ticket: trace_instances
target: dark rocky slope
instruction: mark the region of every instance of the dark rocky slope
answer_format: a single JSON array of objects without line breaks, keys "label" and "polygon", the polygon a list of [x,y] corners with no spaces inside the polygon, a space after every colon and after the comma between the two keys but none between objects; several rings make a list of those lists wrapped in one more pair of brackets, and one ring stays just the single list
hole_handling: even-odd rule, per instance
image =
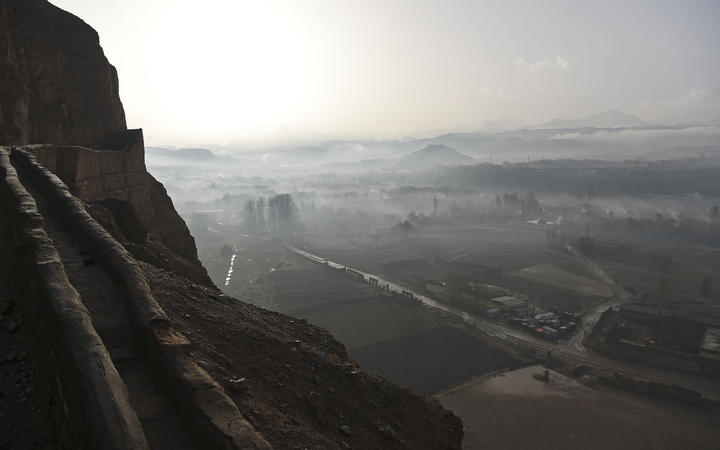
[{"label": "dark rocky slope", "polygon": [[433,399],[416,395],[408,390],[365,371],[349,358],[344,347],[325,330],[298,319],[263,309],[222,295],[220,291],[193,283],[186,279],[148,264],[142,264],[155,297],[176,325],[192,342],[192,355],[226,390],[246,419],[276,448],[317,449],[347,448],[368,449],[460,449],[463,433],[461,421]]}]

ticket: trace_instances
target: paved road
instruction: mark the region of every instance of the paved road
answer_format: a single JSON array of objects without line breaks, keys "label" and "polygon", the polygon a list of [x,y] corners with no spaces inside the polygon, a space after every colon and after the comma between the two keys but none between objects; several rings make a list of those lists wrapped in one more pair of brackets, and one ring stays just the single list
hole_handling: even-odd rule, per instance
[{"label": "paved road", "polygon": [[287,249],[301,256],[320,264],[325,264],[334,269],[349,269],[361,276],[367,283],[371,279],[376,280],[378,287],[402,295],[411,295],[425,306],[453,316],[483,333],[489,336],[500,339],[523,350],[531,350],[541,357],[545,357],[550,351],[552,356],[575,365],[586,365],[615,372],[619,372],[660,382],[674,384],[695,390],[709,396],[720,399],[720,380],[675,370],[655,367],[631,361],[611,359],[597,354],[581,345],[586,330],[591,330],[604,311],[609,307],[621,304],[630,298],[630,294],[617,284],[598,266],[580,255],[575,256],[584,259],[583,263],[588,264],[591,270],[602,279],[607,278],[616,295],[611,299],[592,306],[584,312],[582,325],[574,337],[569,342],[550,342],[528,334],[521,330],[505,326],[502,322],[496,322],[446,304],[421,294],[387,279],[321,257],[296,247],[288,243],[283,243]]}]

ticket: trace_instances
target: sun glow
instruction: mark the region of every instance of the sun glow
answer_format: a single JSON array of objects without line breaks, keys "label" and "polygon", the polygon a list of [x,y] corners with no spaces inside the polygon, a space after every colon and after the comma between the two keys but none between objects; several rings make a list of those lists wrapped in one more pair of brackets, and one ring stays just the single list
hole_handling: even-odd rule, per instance
[{"label": "sun glow", "polygon": [[154,103],[162,105],[167,114],[174,118],[175,132],[187,131],[188,127],[201,129],[219,137],[245,129],[282,126],[289,123],[298,123],[314,109],[313,100],[325,72],[321,57],[323,49],[313,38],[313,31],[308,25],[308,21],[297,15],[298,11],[275,7],[268,3],[223,2],[223,8],[192,7],[185,2],[180,2],[167,13],[168,17],[154,29],[147,44],[153,59],[147,61],[148,88]]},{"label": "sun glow", "polygon": [[497,129],[541,124],[558,117],[587,117],[599,111],[620,109],[660,123],[701,122],[718,118],[718,52],[717,1],[690,8],[679,2],[658,5],[654,2],[629,2],[621,18],[613,2],[526,2],[450,0],[209,0],[51,0],[55,4],[83,18],[99,32],[100,41],[111,63],[118,68],[121,94],[129,127],[143,127],[147,143],[183,146],[224,146],[244,150],[277,143],[312,142],[337,138],[394,138],[462,130]]}]

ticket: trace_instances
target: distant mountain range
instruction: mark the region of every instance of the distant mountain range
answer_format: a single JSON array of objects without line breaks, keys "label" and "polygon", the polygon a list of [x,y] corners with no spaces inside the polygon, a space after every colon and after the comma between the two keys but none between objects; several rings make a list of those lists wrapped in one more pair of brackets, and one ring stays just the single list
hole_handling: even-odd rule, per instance
[{"label": "distant mountain range", "polygon": [[649,124],[632,115],[616,110],[612,110],[596,114],[584,119],[555,119],[549,122],[543,124],[538,128],[559,129],[584,128],[626,128],[643,127]]},{"label": "distant mountain range", "polygon": [[653,160],[664,159],[691,158],[703,158],[707,157],[712,158],[717,158],[720,154],[720,145],[709,145],[701,146],[684,145],[680,146],[675,146],[671,148],[657,151],[651,151],[644,154],[643,157]]},{"label": "distant mountain range", "polygon": [[474,159],[461,153],[451,147],[440,144],[426,145],[423,149],[413,152],[399,159],[393,168],[397,170],[401,170],[418,171],[427,170],[437,166],[454,166],[466,164],[474,164],[478,162]]},{"label": "distant mountain range", "polygon": [[715,148],[720,140],[720,120],[697,123],[662,125],[647,123],[632,115],[619,111],[607,111],[582,119],[556,119],[539,126],[499,132],[486,131],[447,133],[425,138],[410,138],[394,140],[332,140],[303,145],[266,148],[229,155],[213,154],[210,150],[199,148],[172,149],[146,146],[148,156],[166,164],[242,164],[244,168],[256,163],[271,167],[299,167],[322,166],[330,171],[424,171],[438,166],[467,165],[482,162],[512,162],[561,158],[618,160],[640,158],[690,157],[694,155],[717,155]]}]

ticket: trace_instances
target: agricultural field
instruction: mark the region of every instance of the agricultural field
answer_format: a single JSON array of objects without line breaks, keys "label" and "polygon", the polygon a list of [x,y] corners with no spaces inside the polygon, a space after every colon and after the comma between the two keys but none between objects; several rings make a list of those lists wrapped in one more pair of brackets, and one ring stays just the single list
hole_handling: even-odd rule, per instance
[{"label": "agricultural field", "polygon": [[489,345],[481,339],[453,326],[442,325],[422,332],[389,341],[381,342],[352,350],[349,354],[364,367],[374,371],[399,384],[408,387],[417,392],[425,394],[431,394],[475,376],[516,365],[519,361],[500,350]]},{"label": "agricultural field", "polygon": [[704,251],[685,258],[688,263],[720,274],[720,250],[707,250],[709,251]]},{"label": "agricultural field", "polygon": [[314,267],[296,270],[288,268],[284,268],[271,275],[275,296],[275,302],[279,310],[287,314],[300,315],[305,311],[317,309],[330,304],[359,301],[374,298],[382,292],[364,283],[355,282],[343,272],[334,271],[315,264]]},{"label": "agricultural field", "polygon": [[327,305],[324,307],[306,311],[296,316],[306,319],[310,322],[330,330],[333,335],[344,344],[353,356],[356,348],[394,339],[418,332],[436,325],[436,318],[432,317],[418,305],[409,305],[401,303],[399,298],[391,299],[380,297],[366,299]]},{"label": "agricultural field", "polygon": [[305,235],[298,239],[298,243],[325,257],[371,272],[377,271],[380,266],[388,262],[421,257],[437,257],[450,262],[454,261],[472,264],[478,264],[501,269],[505,272],[518,270],[531,265],[559,262],[568,259],[568,255],[547,249],[547,242],[544,229],[539,227],[513,226],[506,227],[472,226],[454,227],[445,225],[440,228],[427,227],[412,233],[405,239],[397,240],[393,244],[380,247],[372,247],[353,245],[352,239],[343,240],[336,238],[330,240],[318,235]]},{"label": "agricultural field", "polygon": [[[240,292],[265,291],[249,298],[253,300],[263,299],[262,305],[326,328],[339,340],[345,344],[351,356],[367,369],[417,391],[428,394],[473,376],[517,363],[515,359],[468,333],[449,325],[450,320],[423,307],[417,302],[398,295],[391,294],[355,280],[342,272],[338,272],[300,258],[271,240],[239,235],[231,242],[236,248],[233,273],[227,286],[222,287],[230,295]],[[218,242],[201,247],[206,266],[218,285],[224,284],[229,261],[221,256]],[[198,239],[201,244],[208,242]]]},{"label": "agricultural field", "polygon": [[[201,259],[217,285],[230,295],[310,322],[326,329],[345,345],[351,357],[367,369],[420,393],[432,394],[491,372],[517,366],[521,361],[464,328],[454,319],[423,307],[415,300],[389,293],[337,271],[297,255],[267,236],[215,231],[210,228],[196,235]],[[450,230],[420,230],[408,237],[387,245],[374,247],[359,245],[361,241],[352,236],[335,236],[327,239],[316,235],[298,235],[291,240],[299,247],[327,259],[392,280],[422,292],[429,285],[445,290],[443,281],[449,273],[458,273],[477,283],[487,283],[513,295],[525,296],[540,306],[558,305],[563,311],[578,312],[614,295],[609,287],[596,279],[587,267],[568,254],[549,249],[541,228],[519,225],[515,227],[466,227]],[[657,292],[660,272],[656,269],[632,263],[597,261],[620,284],[637,292]],[[670,279],[667,284],[668,304],[693,296],[681,282]],[[231,246],[233,258],[220,251],[225,244]],[[677,248],[675,254],[691,255],[696,253]],[[486,275],[493,281],[478,281]]]},{"label": "agricultural field", "polygon": [[697,293],[693,292],[686,286],[677,280],[655,269],[647,267],[643,267],[633,264],[625,264],[616,262],[602,261],[598,261],[599,265],[619,284],[629,291],[637,294],[641,302],[657,303],[657,297],[660,287],[662,279],[666,279],[665,284],[665,302],[669,304],[687,302],[691,301],[697,297]]},{"label": "agricultural field", "polygon": [[613,290],[603,284],[592,279],[574,274],[551,265],[534,265],[514,272],[510,275],[517,277],[536,283],[548,285],[560,289],[577,293],[579,295],[602,298],[610,298],[613,294]]},{"label": "agricultural field", "polygon": [[271,275],[274,293],[274,303],[280,311],[326,328],[348,348],[349,354],[365,368],[418,392],[429,394],[470,377],[515,364],[517,360],[473,335],[451,325],[452,321],[421,306],[417,301],[388,293],[356,280],[343,273],[317,265],[312,269],[284,269],[276,271]]},{"label": "agricultural field", "polygon": [[297,270],[278,270],[270,276],[274,293],[274,303],[279,311],[303,319],[327,329],[351,351],[355,348],[408,335],[435,326],[439,320],[418,303],[396,295],[392,295],[355,280],[342,273],[335,272],[316,265],[314,268]]},{"label": "agricultural field", "polygon": [[[543,227],[516,224],[505,227],[481,226],[446,226],[436,229],[429,227],[419,230],[407,238],[381,248],[372,248],[357,246],[350,240],[344,242],[337,238],[326,240],[318,236],[302,236],[297,243],[317,255],[372,273],[377,273],[418,289],[425,289],[428,284],[444,281],[451,272],[461,274],[469,281],[496,285],[508,291],[532,297],[534,302],[544,306],[559,305],[566,311],[579,312],[589,305],[612,295],[612,291],[580,267],[572,256],[547,248],[547,239]],[[424,258],[431,262],[424,265],[415,262]],[[500,275],[491,275],[493,269]]]},{"label": "agricultural field", "polygon": [[[282,269],[303,269],[316,267],[315,265],[287,250],[280,242],[264,236],[247,235],[226,230],[222,232],[211,230],[193,230],[198,250],[198,255],[213,282],[227,294],[247,302],[273,310],[277,310],[272,293],[273,289],[268,277],[275,271]],[[232,249],[231,256],[223,255],[221,250],[226,245]],[[229,273],[232,258],[232,273]]]},{"label": "agricultural field", "polygon": [[679,259],[686,259],[691,258],[705,254],[709,251],[708,247],[703,246],[696,244],[676,242],[669,245],[665,245],[658,247],[652,248],[652,252],[670,255],[674,258]]}]

